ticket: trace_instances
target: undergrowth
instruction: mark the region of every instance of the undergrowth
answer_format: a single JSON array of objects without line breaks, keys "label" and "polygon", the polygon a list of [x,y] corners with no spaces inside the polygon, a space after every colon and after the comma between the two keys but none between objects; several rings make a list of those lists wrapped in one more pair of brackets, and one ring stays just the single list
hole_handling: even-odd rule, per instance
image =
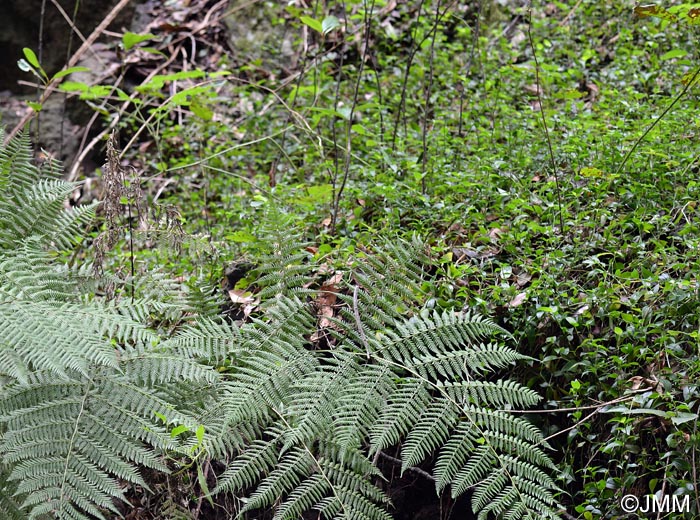
[{"label": "undergrowth", "polygon": [[[385,402],[411,388],[412,378],[432,378],[405,368],[421,358],[399,360],[404,371],[385,381],[385,371],[397,366],[395,358],[376,357],[375,342],[387,339],[371,312],[395,312],[424,324],[453,312],[491,315],[494,325],[509,331],[522,361],[509,376],[545,396],[540,410],[526,416],[553,447],[559,493],[554,497],[573,518],[619,518],[622,497],[654,494],[689,498],[688,508],[673,517],[693,518],[699,510],[697,455],[699,323],[696,87],[691,82],[697,65],[694,25],[677,21],[688,19],[688,5],[650,12],[611,2],[558,2],[533,6],[531,11],[495,1],[445,6],[443,2],[318,2],[313,8],[268,6],[259,14],[270,22],[270,35],[293,33],[294,70],[276,61],[273,53],[250,61],[223,56],[207,70],[149,79],[135,91],[125,90],[105,103],[110,114],[130,95],[137,109],[121,115],[123,155],[146,173],[141,182],[151,198],[175,209],[185,235],[177,248],[153,247],[154,235],[134,234],[115,243],[104,269],[125,273],[133,259],[135,279],[159,268],[183,284],[179,288],[217,314],[224,265],[252,264],[225,292],[230,318],[244,323],[241,333],[312,300],[323,328],[305,327],[303,344],[291,343],[304,357],[289,369],[315,377],[295,387],[289,380],[290,404],[277,398],[268,387],[263,408],[240,406],[240,413],[254,411],[254,431],[240,433],[240,439],[256,437],[253,455],[260,456],[259,472],[245,470],[245,454],[228,465],[218,490],[248,490],[254,494],[244,507],[269,506],[278,494],[289,498],[278,504],[309,504],[331,490],[323,505],[329,512],[345,492],[337,464],[351,463],[355,475],[376,475],[377,430],[360,421],[351,429],[348,395],[335,393],[338,379],[373,389]],[[416,232],[426,240],[418,249],[433,260],[417,268],[423,278],[401,298],[413,298],[421,289],[423,308],[405,305],[371,311],[368,317],[362,299],[375,303],[383,294],[352,269],[358,258],[371,263],[380,235],[396,254]],[[315,440],[320,431],[338,432],[363,458],[341,457],[336,449]],[[327,400],[318,400],[318,420],[309,419],[294,402],[328,388]],[[228,347],[211,356],[220,374],[237,374]],[[169,317],[150,324],[163,334],[178,330],[190,317]],[[433,474],[438,490],[445,488],[447,463],[437,454]],[[155,144],[156,153],[140,154],[131,140],[135,134]],[[226,334],[206,320],[191,335]],[[375,508],[387,497],[356,483]],[[74,253],[89,260],[97,230]],[[237,384],[266,367],[244,363]],[[357,417],[380,417],[383,405],[355,411]],[[430,396],[440,400],[448,390],[431,379]],[[243,415],[211,428],[240,427]],[[275,479],[285,468],[295,471],[295,480]],[[349,345],[351,354],[332,355],[337,345]],[[200,478],[199,511],[208,479]],[[281,363],[274,351],[260,363]],[[277,301],[272,295],[281,292],[297,299]],[[355,272],[331,283],[333,273]],[[326,304],[330,286],[338,304]],[[174,97],[163,83],[180,86]],[[353,325],[370,320],[370,330]]]}]

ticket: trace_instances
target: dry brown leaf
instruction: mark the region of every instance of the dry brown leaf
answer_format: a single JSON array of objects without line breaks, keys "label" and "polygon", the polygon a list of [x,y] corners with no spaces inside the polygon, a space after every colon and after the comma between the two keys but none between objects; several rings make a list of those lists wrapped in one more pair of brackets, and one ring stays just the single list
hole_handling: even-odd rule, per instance
[{"label": "dry brown leaf", "polygon": [[338,285],[342,282],[343,273],[337,273],[324,282],[320,289],[318,298],[316,300],[317,313],[321,318],[319,322],[319,328],[326,328],[332,325],[332,321],[331,319],[334,315],[334,310],[337,300]]},{"label": "dry brown leaf", "polygon": [[497,241],[503,233],[503,232],[504,231],[499,228],[494,228],[489,231],[489,238],[493,241]]},{"label": "dry brown leaf", "polygon": [[515,307],[519,306],[523,303],[526,298],[526,292],[522,292],[517,295],[508,303],[508,307],[514,308]]},{"label": "dry brown leaf", "polygon": [[234,289],[228,290],[228,293],[230,298],[233,303],[244,305],[249,304],[255,302],[255,297],[246,291],[242,290]]}]

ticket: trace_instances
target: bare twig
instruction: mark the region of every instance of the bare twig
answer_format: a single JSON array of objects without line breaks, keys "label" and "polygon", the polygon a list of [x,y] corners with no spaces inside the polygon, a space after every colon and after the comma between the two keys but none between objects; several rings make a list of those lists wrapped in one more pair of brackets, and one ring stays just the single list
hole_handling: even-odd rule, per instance
[{"label": "bare twig", "polygon": [[561,193],[558,173],[552,145],[551,138],[547,124],[542,96],[542,89],[539,74],[539,65],[536,51],[532,37],[531,31],[532,19],[532,11],[530,7],[527,28],[527,33],[535,64],[536,84],[536,92],[538,100],[539,109],[546,138],[551,163],[552,175],[554,176],[555,186],[558,201],[560,233],[564,234],[564,229],[562,205]]},{"label": "bare twig", "polygon": [[[435,482],[437,480],[431,474],[417,467],[408,467],[407,470],[417,474],[431,481],[431,482]],[[398,465],[403,465],[403,462],[399,459],[386,454],[386,453],[380,451],[378,453],[381,457],[394,463]]]},{"label": "bare twig", "polygon": [[358,332],[366,350],[367,359],[371,358],[371,354],[369,346],[364,330],[363,324],[359,314],[358,299],[358,287],[356,284],[353,291],[353,312]]}]

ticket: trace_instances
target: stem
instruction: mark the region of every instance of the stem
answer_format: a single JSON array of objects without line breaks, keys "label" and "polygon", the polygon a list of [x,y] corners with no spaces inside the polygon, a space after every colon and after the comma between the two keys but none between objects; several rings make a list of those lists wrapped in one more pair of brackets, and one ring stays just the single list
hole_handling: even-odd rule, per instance
[{"label": "stem", "polygon": [[530,7],[528,11],[529,16],[528,23],[528,37],[535,64],[536,84],[536,90],[542,122],[547,142],[553,176],[555,181],[555,186],[558,202],[559,213],[560,231],[562,234],[564,231],[564,225],[563,221],[561,193],[558,174],[551,139],[544,112],[544,106],[542,98],[542,91],[540,83],[539,70],[539,65],[536,52],[533,41],[531,32],[532,18],[532,11]]},{"label": "stem", "polygon": [[627,153],[615,172],[615,176],[618,174],[641,142],[651,131],[666,115],[689,89],[694,83],[700,73],[700,66],[695,72],[692,77],[687,83],[683,89],[673,100],[669,105],[645,131],[640,138],[636,141],[631,149]]}]

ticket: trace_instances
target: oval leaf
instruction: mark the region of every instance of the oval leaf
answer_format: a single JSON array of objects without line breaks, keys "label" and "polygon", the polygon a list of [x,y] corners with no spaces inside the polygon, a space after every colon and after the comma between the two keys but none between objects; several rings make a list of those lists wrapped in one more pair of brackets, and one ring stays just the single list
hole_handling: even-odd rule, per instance
[{"label": "oval leaf", "polygon": [[140,34],[130,32],[126,32],[122,38],[122,42],[125,50],[129,50],[136,45],[141,42],[149,40],[156,36],[150,33]]},{"label": "oval leaf", "polygon": [[323,31],[323,28],[322,23],[315,19],[307,16],[301,16],[300,19],[304,24],[310,27],[314,30],[320,33],[324,32]]},{"label": "oval leaf", "polygon": [[34,68],[39,69],[41,68],[37,57],[33,50],[29,49],[31,48],[23,48],[23,53],[26,59]]}]

